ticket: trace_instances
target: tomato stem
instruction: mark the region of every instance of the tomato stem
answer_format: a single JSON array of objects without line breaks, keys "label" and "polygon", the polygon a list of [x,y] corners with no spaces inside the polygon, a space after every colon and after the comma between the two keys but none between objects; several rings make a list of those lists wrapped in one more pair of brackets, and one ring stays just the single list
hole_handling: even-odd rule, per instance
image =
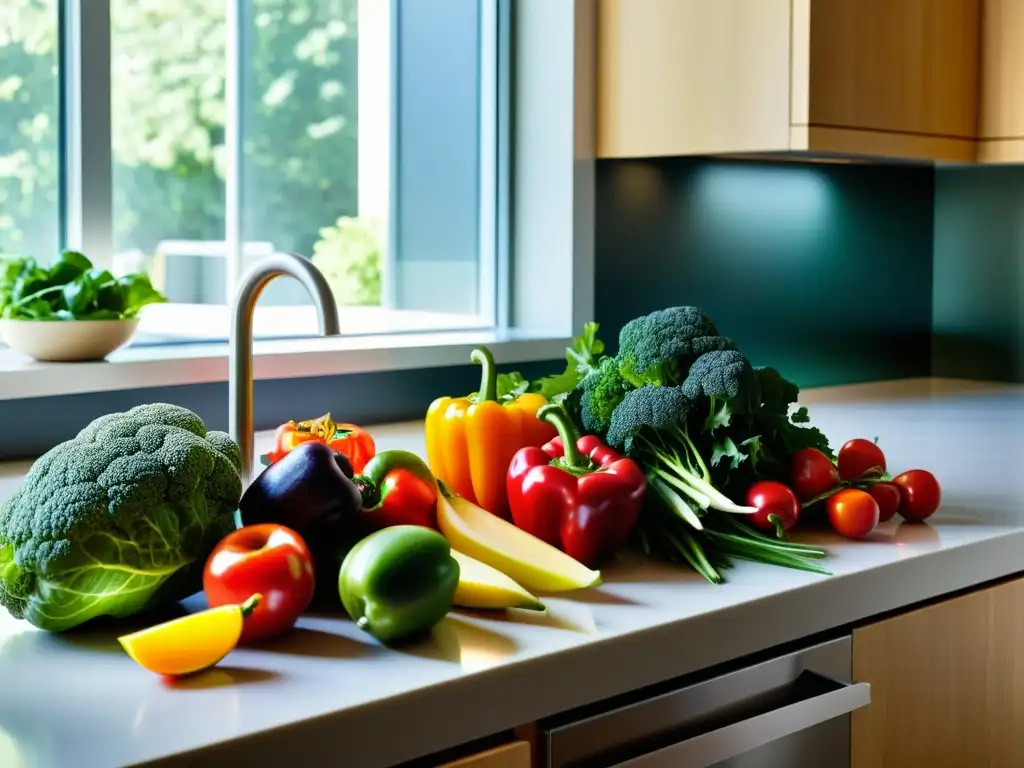
[{"label": "tomato stem", "polygon": [[243,618],[250,616],[262,600],[262,595],[259,593],[255,593],[246,600],[240,607],[241,613]]},{"label": "tomato stem", "polygon": [[842,481],[837,485],[830,489],[801,503],[801,510],[806,509],[832,496],[842,490],[853,488],[862,490],[875,484],[886,482],[892,482],[892,478],[889,474],[885,474],[875,477],[862,477],[852,480]]}]

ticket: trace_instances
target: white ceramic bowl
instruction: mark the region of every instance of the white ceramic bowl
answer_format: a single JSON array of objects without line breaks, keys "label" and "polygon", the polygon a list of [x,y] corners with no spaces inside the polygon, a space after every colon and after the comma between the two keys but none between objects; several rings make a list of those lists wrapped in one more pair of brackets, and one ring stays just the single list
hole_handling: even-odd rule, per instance
[{"label": "white ceramic bowl", "polygon": [[0,319],[0,335],[8,346],[39,361],[54,362],[76,362],[101,360],[129,341],[138,328],[139,318],[123,320],[77,321],[41,321]]}]

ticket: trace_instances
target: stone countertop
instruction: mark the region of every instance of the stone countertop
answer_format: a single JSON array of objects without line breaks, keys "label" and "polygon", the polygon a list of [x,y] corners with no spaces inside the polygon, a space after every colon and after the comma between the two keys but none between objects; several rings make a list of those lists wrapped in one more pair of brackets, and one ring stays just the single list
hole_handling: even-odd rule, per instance
[{"label": "stone countertop", "polygon": [[[237,649],[213,670],[172,686],[130,662],[109,632],[50,635],[0,613],[0,764],[6,768],[121,766],[157,762],[161,765],[225,765],[334,764],[373,768],[391,765],[586,704],[1024,570],[1024,387],[931,380],[916,380],[807,391],[800,397],[836,446],[851,437],[878,437],[893,472],[920,466],[934,471],[944,488],[943,507],[927,524],[884,523],[866,541],[849,541],[825,532],[806,532],[795,538],[825,546],[832,577],[739,561],[723,586],[711,586],[688,570],[627,556],[606,570],[601,588],[547,599],[548,615],[454,611],[421,643],[399,649],[386,649],[341,616],[308,615],[292,635],[264,649]],[[421,423],[372,428],[381,447],[424,448]],[[23,462],[0,465],[0,498],[9,494],[29,465]]]}]

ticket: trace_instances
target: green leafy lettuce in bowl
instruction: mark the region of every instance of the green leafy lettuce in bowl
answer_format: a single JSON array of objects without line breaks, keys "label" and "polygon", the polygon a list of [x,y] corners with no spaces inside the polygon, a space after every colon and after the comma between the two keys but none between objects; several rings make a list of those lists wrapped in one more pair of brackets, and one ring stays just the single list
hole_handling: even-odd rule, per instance
[{"label": "green leafy lettuce in bowl", "polygon": [[74,361],[102,359],[131,339],[137,329],[140,310],[149,304],[167,302],[166,297],[154,288],[146,274],[134,273],[117,277],[107,270],[95,267],[83,253],[65,250],[53,264],[46,266],[31,257],[7,258],[0,260],[0,335],[9,346],[38,360],[55,361]]}]

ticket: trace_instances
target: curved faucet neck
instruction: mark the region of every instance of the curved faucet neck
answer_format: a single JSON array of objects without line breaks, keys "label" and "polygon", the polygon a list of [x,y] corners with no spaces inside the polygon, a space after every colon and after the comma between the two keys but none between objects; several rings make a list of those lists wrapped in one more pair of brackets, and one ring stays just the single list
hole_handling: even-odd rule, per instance
[{"label": "curved faucet neck", "polygon": [[229,346],[229,433],[241,449],[243,490],[251,482],[255,463],[255,448],[253,414],[253,324],[255,309],[260,296],[268,284],[278,277],[292,276],[305,286],[317,311],[320,336],[340,336],[340,324],[337,307],[332,291],[323,274],[310,260],[294,253],[278,253],[254,265],[241,279],[234,301]]}]

